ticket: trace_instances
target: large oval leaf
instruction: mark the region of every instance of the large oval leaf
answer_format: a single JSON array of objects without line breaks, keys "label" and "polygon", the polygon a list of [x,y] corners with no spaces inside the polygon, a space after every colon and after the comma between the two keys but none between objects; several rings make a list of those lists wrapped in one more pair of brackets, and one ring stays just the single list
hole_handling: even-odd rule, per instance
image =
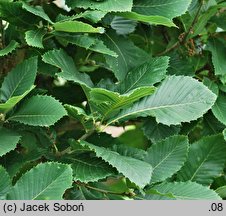
[{"label": "large oval leaf", "polygon": [[200,117],[210,109],[214,103],[216,99],[216,95],[209,90],[206,86],[194,79],[190,77],[180,76],[170,76],[164,80],[158,90],[152,95],[147,97],[140,101],[135,103],[132,107],[125,109],[116,116],[109,121],[108,124],[112,123],[119,120],[124,119],[135,118],[140,116],[144,117],[148,116],[152,116],[156,117],[157,122],[162,123],[166,125],[177,125],[183,122],[189,122],[196,119]]},{"label": "large oval leaf", "polygon": [[129,157],[121,155],[118,153],[114,151],[110,150],[106,148],[96,146],[92,144],[88,143],[84,141],[81,141],[81,144],[90,148],[90,149],[94,151],[98,158],[99,157],[100,157],[114,167],[121,173],[131,181],[135,183],[137,185],[142,188],[148,184],[150,182],[152,173],[152,169],[151,165],[143,161]]}]

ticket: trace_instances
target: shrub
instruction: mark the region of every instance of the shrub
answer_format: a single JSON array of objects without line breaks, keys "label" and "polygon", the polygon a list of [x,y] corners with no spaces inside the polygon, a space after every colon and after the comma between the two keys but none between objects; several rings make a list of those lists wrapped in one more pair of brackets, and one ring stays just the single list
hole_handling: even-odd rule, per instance
[{"label": "shrub", "polygon": [[226,176],[225,172],[226,150],[226,49],[225,0],[167,0],[163,1],[147,0],[82,0],[78,1],[66,0],[67,5],[61,8],[51,1],[43,0],[26,0],[20,1],[0,0],[0,33],[1,37],[0,64],[0,80],[1,84],[0,103],[0,199],[171,199],[221,199],[226,197]]}]

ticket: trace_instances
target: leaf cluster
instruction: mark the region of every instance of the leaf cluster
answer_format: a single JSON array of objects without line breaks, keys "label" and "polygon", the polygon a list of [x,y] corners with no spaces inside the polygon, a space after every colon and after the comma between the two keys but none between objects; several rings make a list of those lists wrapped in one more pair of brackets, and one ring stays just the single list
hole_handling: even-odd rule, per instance
[{"label": "leaf cluster", "polygon": [[86,0],[66,0],[64,6],[51,1],[13,0],[0,0],[0,195],[0,199],[21,200],[41,199],[48,200],[60,199],[133,200],[214,200],[226,199],[226,48],[225,1],[221,0],[158,0],[106,0],[102,1]]}]

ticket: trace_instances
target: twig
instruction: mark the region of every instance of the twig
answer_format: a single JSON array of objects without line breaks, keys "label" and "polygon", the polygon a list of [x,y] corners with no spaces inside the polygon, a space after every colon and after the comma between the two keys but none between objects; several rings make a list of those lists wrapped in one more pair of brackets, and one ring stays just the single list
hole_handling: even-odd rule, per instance
[{"label": "twig", "polygon": [[[88,133],[87,133],[82,136],[78,139],[79,142],[83,140],[85,140],[92,135],[95,131],[95,129],[90,130]],[[60,152],[57,152],[57,156],[61,156],[65,154],[69,154],[74,152],[73,151],[71,147],[69,147],[64,150]]]},{"label": "twig", "polygon": [[80,186],[86,187],[86,188],[97,191],[103,193],[108,194],[123,195],[121,196],[126,195],[130,197],[136,196],[135,195],[135,194],[131,192],[129,193],[128,191],[128,194],[124,192],[124,193],[115,192],[111,191],[109,191],[102,189],[91,186],[90,185],[78,182],[73,182],[76,184]]},{"label": "twig", "polygon": [[191,25],[186,33],[184,33],[184,35],[183,39],[178,41],[170,47],[166,49],[166,50],[162,52],[157,54],[157,56],[160,56],[165,54],[180,46],[181,44],[185,44],[187,40],[189,35],[192,33],[194,26],[198,20],[199,15],[203,5],[204,5],[204,1],[202,0],[201,1],[200,5],[192,22]]}]

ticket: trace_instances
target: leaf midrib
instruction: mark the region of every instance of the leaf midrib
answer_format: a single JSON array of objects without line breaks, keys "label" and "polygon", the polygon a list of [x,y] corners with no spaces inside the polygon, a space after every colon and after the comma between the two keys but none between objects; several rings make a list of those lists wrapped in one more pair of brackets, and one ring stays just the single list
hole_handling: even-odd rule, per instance
[{"label": "leaf midrib", "polygon": [[212,146],[211,147],[211,148],[208,154],[207,155],[197,168],[193,175],[191,176],[190,180],[192,181],[195,177],[198,172],[201,168],[203,164],[207,161],[210,155],[214,149],[215,147],[215,145],[214,145]]},{"label": "leaf midrib", "polygon": [[204,101],[199,100],[201,101],[189,102],[181,104],[173,104],[169,105],[168,103],[168,105],[164,105],[156,107],[150,107],[143,109],[138,110],[128,113],[125,114],[117,117],[117,118],[114,119],[109,122],[108,123],[107,125],[111,124],[116,121],[118,121],[118,120],[126,117],[132,115],[142,112],[153,110],[165,108],[175,107],[180,106],[184,106],[193,104],[197,104],[201,102],[201,103]]}]

